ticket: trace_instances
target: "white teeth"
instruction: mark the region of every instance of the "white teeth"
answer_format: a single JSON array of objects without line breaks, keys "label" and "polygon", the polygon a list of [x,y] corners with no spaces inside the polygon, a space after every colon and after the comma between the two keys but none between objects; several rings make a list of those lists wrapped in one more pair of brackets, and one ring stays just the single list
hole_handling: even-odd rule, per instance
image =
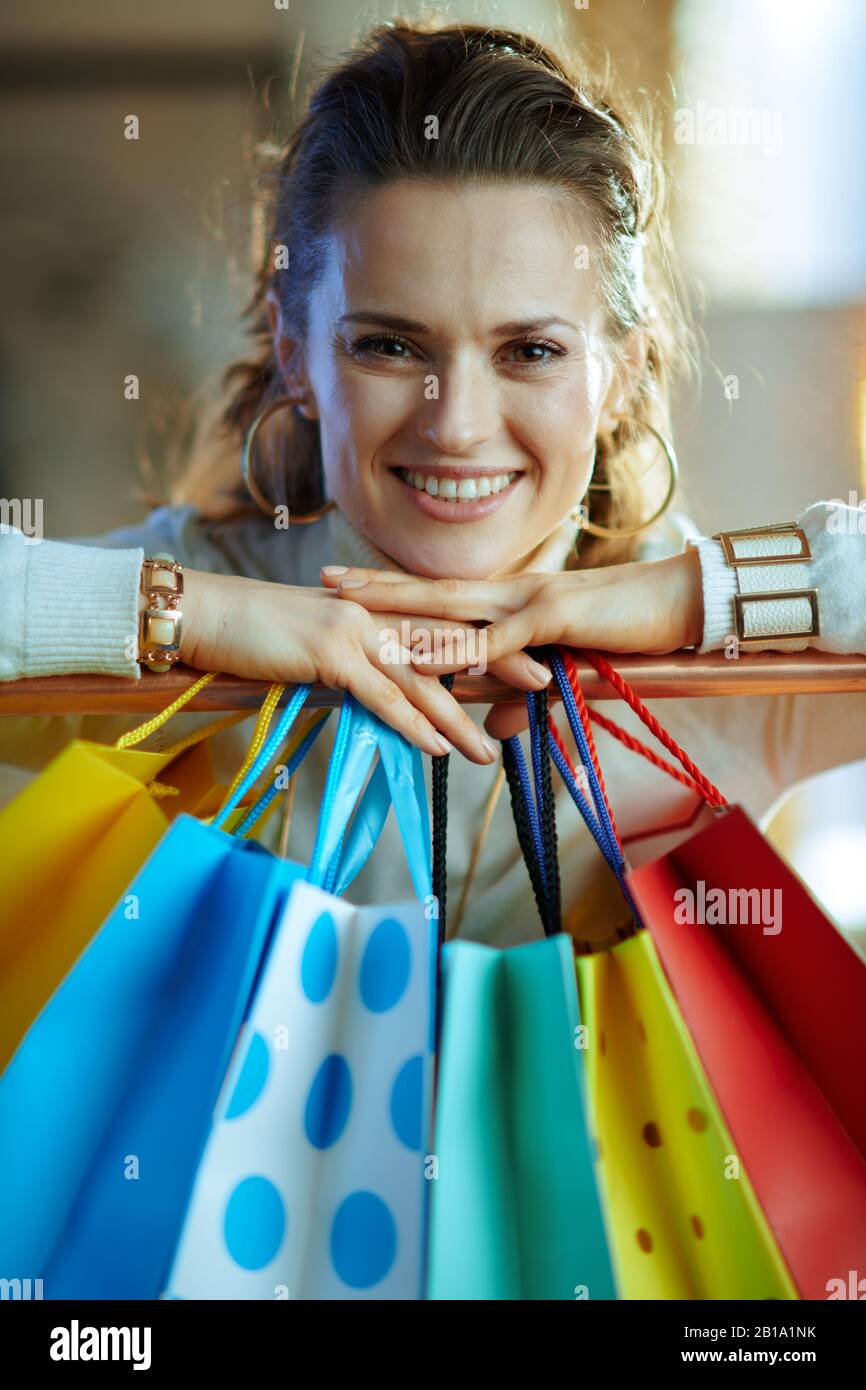
[{"label": "white teeth", "polygon": [[431,496],[438,496],[451,501],[464,502],[498,493],[505,488],[518,476],[516,472],[498,475],[481,475],[476,478],[442,478],[409,470],[399,470],[403,479],[417,490],[424,491]]}]

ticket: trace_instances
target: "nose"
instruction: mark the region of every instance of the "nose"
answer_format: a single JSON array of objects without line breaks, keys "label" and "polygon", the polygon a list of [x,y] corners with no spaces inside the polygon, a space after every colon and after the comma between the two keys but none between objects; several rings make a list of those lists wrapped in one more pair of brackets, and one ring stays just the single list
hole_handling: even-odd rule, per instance
[{"label": "nose", "polygon": [[495,436],[499,428],[500,418],[496,387],[480,362],[472,364],[465,362],[451,366],[425,383],[425,397],[419,412],[418,431],[421,438],[443,454],[461,454]]}]

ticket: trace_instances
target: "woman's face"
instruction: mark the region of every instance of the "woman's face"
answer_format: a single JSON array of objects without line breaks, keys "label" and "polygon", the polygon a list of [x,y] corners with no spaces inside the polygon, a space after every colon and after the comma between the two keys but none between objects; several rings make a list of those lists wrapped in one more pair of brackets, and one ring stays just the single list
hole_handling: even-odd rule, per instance
[{"label": "woman's face", "polygon": [[[312,294],[301,378],[308,402],[305,413],[319,420],[326,491],[364,534],[402,568],[430,577],[482,578],[530,567],[533,553],[584,496],[592,471],[596,435],[621,405],[597,292],[590,226],[573,203],[539,185],[483,187],[402,182],[375,191],[330,238],[325,273]],[[588,245],[588,269],[576,251]],[[274,318],[278,342],[282,323]]]}]

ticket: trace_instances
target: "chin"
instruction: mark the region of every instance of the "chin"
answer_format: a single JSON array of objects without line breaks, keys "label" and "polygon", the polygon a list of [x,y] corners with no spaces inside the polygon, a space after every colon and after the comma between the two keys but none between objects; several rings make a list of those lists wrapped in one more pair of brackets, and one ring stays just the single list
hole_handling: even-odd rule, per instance
[{"label": "chin", "polygon": [[391,544],[380,544],[404,569],[420,577],[433,579],[450,578],[473,580],[484,580],[513,563],[514,550],[502,551],[501,538],[495,547],[485,547],[468,541],[457,545],[432,538],[416,536],[412,541],[400,546],[400,553],[396,553],[392,536]]}]

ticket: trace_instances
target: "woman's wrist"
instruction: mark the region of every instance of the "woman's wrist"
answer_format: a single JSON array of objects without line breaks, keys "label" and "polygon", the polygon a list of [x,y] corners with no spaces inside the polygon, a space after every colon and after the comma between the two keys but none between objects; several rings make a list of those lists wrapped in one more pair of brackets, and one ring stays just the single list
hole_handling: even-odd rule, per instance
[{"label": "woman's wrist", "polygon": [[683,587],[681,602],[686,624],[686,630],[683,642],[683,647],[699,647],[702,642],[704,626],[704,596],[703,573],[700,555],[694,547],[687,547],[680,556],[675,557],[680,563],[680,570]]},{"label": "woman's wrist", "polygon": [[193,667],[197,666],[196,653],[208,649],[208,635],[204,629],[207,619],[208,605],[201,602],[204,589],[219,577],[204,571],[194,570],[184,566],[184,609],[179,648],[179,659],[185,664]]}]

